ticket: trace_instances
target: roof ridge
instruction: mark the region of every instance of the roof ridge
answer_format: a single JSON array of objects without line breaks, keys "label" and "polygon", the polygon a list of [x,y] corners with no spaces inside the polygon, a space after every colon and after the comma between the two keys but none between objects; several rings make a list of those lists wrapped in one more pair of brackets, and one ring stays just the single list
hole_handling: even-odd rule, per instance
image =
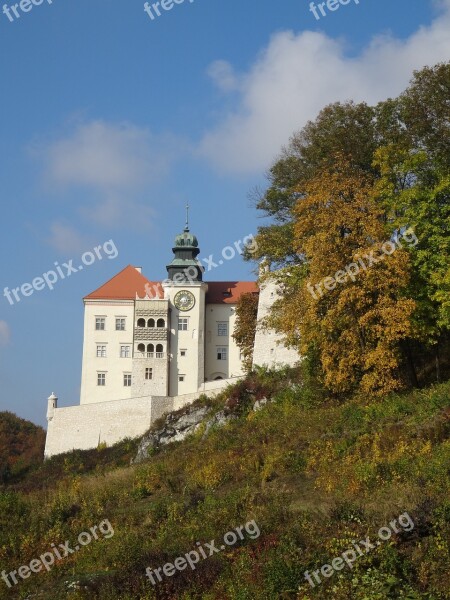
[{"label": "roof ridge", "polygon": [[109,284],[123,273],[129,268],[133,269],[136,273],[132,273],[138,275],[148,283],[152,283],[147,277],[137,270],[134,265],[128,264],[121,270],[106,281],[94,290],[85,296],[84,296],[83,300],[88,299],[95,294],[100,290]]}]

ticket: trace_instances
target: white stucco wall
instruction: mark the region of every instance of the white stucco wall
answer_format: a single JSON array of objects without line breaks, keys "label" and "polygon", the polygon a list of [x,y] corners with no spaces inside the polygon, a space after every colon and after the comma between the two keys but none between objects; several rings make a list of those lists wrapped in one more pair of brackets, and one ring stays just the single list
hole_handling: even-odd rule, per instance
[{"label": "white stucco wall", "polygon": [[[232,336],[235,327],[236,315],[236,305],[223,303],[225,304],[207,304],[205,316],[205,329],[206,333],[205,344],[205,377],[207,381],[212,381],[218,376],[225,378],[240,376],[243,374],[242,363],[240,356],[240,350],[236,344]],[[227,360],[221,360],[217,359],[217,347],[228,347],[228,356]],[[227,323],[228,327],[228,332],[227,336],[218,336],[218,323]]]},{"label": "white stucco wall", "polygon": [[273,330],[264,328],[264,320],[270,312],[270,308],[279,295],[277,287],[275,283],[268,281],[261,285],[259,298],[257,323],[257,329],[255,339],[253,359],[253,365],[273,367],[277,365],[286,364],[292,366],[299,362],[300,358],[299,354],[295,350],[287,348],[284,344],[282,336]]},{"label": "white stucco wall", "polygon": [[175,397],[148,397],[87,404],[78,406],[59,408],[55,407],[55,401],[51,398],[49,402],[47,417],[48,425],[45,452],[46,458],[62,453],[69,452],[75,449],[86,450],[95,448],[101,443],[105,443],[110,446],[126,438],[134,438],[144,435],[153,423],[165,413],[177,410],[193,402],[203,393],[214,396],[230,383],[235,383],[236,379],[205,383],[197,392]]},{"label": "white stucco wall", "polygon": [[[82,374],[80,405],[109,401],[113,399],[125,399],[131,397],[131,387],[124,387],[123,380],[124,373],[132,373],[133,332],[134,318],[134,301],[85,300],[85,307]],[[97,316],[105,318],[105,331],[99,331],[95,329],[95,320]],[[106,386],[97,386],[97,372],[106,372]],[[130,346],[130,358],[120,358],[120,345]],[[125,318],[125,331],[116,331],[116,317]],[[106,358],[97,357],[97,345],[106,345]]]}]

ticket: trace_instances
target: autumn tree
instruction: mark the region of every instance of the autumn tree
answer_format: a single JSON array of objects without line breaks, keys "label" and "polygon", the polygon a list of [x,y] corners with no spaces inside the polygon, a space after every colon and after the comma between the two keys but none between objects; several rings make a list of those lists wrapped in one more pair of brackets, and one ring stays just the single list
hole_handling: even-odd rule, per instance
[{"label": "autumn tree", "polygon": [[[444,356],[450,344],[449,188],[450,166],[450,62],[416,71],[409,86],[399,97],[386,100],[374,107],[350,102],[333,104],[323,109],[315,120],[296,133],[269,172],[269,187],[257,198],[256,207],[272,221],[258,230],[258,258],[266,257],[272,264],[284,293],[274,308],[272,322],[290,344],[309,352],[324,371],[319,375],[326,376],[327,365],[343,359],[346,345],[328,344],[334,350],[327,359],[324,352],[327,303],[336,295],[334,291],[310,307],[312,311],[300,325],[299,315],[312,301],[305,287],[315,275],[325,277],[319,258],[331,265],[339,259],[353,260],[351,241],[360,229],[358,244],[364,249],[371,243],[381,243],[381,231],[385,240],[412,226],[420,242],[413,247],[405,247],[369,272],[363,272],[359,280],[361,296],[379,317],[366,322],[365,336],[379,336],[382,321],[387,328],[386,316],[394,314],[407,301],[398,329],[386,338],[387,379],[392,383],[380,384],[380,389],[401,384],[400,365],[404,364],[412,384],[418,384],[415,362],[430,351],[435,352],[438,379],[440,347]],[[331,219],[331,207],[349,218],[348,208],[356,211],[350,220],[362,215],[369,218],[358,228]],[[359,366],[353,380],[369,390],[369,371],[378,372],[369,362]],[[341,339],[342,313],[338,312],[336,321],[327,334],[332,340]],[[392,271],[375,288],[374,274],[385,271],[388,264]],[[349,309],[351,292],[340,297],[336,307]],[[351,185],[352,194],[343,192],[344,204],[339,201],[339,185]],[[338,379],[336,389],[347,389],[351,383]],[[311,254],[310,239],[320,254]],[[395,274],[400,280],[389,290]],[[357,284],[346,288],[356,294]],[[320,222],[328,214],[331,220],[327,221]]]},{"label": "autumn tree", "polygon": [[235,328],[233,333],[233,337],[241,351],[243,356],[243,362],[244,368],[248,373],[252,367],[254,342],[255,338],[257,321],[258,301],[258,294],[247,293],[241,295],[236,306],[236,317]]},{"label": "autumn tree", "polygon": [[293,135],[287,147],[283,149],[280,157],[268,172],[269,186],[264,193],[253,193],[256,208],[272,221],[268,224],[259,228],[257,237],[258,247],[257,252],[246,257],[252,259],[267,258],[275,268],[300,263],[301,259],[296,252],[293,245],[294,231],[294,209],[306,183],[323,169],[333,164],[334,156],[339,153],[351,159],[364,171],[372,171],[373,154],[377,146],[375,124],[375,109],[364,103],[358,104],[349,102],[333,104],[324,108],[315,121],[311,121],[300,131]]},{"label": "autumn tree", "polygon": [[[341,156],[336,156],[334,165],[309,181],[295,207],[294,241],[297,254],[303,257],[303,265],[284,269],[279,275],[279,280],[285,290],[282,300],[276,305],[272,322],[302,354],[318,353],[325,384],[333,392],[349,392],[359,387],[365,392],[384,393],[403,387],[401,365],[403,360],[400,342],[410,336],[411,330],[410,318],[416,304],[403,293],[410,279],[409,253],[391,243],[387,246],[390,256],[380,251],[382,245],[389,240],[382,217],[382,211],[376,202],[373,177]],[[338,273],[342,282],[338,283],[334,276]]]}]

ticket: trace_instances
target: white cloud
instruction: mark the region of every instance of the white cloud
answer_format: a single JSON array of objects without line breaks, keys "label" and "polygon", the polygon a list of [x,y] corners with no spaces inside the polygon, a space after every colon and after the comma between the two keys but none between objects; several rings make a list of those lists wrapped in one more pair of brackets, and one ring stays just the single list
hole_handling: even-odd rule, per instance
[{"label": "white cloud", "polygon": [[62,254],[77,254],[85,251],[92,246],[87,239],[76,231],[76,229],[71,226],[60,221],[54,221],[50,227],[50,233],[47,240],[48,244]]},{"label": "white cloud", "polygon": [[[79,124],[67,134],[49,142],[33,144],[33,152],[43,163],[44,178],[49,188],[67,191],[74,190],[84,191],[80,195],[79,210],[88,218],[103,226],[142,224],[150,219],[152,211],[139,203],[139,196],[152,185],[158,182],[167,174],[172,163],[180,154],[184,145],[182,141],[168,135],[155,136],[151,132],[128,123],[118,124],[97,120]],[[60,238],[61,226],[57,227],[52,233],[56,245]],[[72,231],[71,238],[75,242]]]},{"label": "white cloud", "polygon": [[207,70],[208,75],[220,90],[227,92],[237,89],[239,84],[238,78],[232,66],[229,62],[222,60],[217,60],[210,64]]},{"label": "white cloud", "polygon": [[406,40],[400,40],[388,35],[376,36],[357,57],[345,56],[345,40],[335,40],[322,33],[307,31],[297,34],[287,31],[275,34],[262,54],[247,73],[236,75],[228,63],[213,63],[208,73],[223,90],[231,90],[239,80],[239,96],[236,108],[224,116],[214,128],[205,134],[200,144],[199,153],[222,171],[245,173],[260,172],[268,167],[294,132],[316,117],[320,109],[331,102],[353,100],[374,103],[399,93],[407,86],[414,70],[450,59],[450,0],[439,2],[440,12],[430,26],[420,28]]},{"label": "white cloud", "polygon": [[71,136],[55,141],[48,149],[48,174],[54,181],[64,184],[85,185],[100,189],[114,189],[138,185],[150,177],[155,177],[166,165],[163,157],[152,149],[152,136],[146,131],[129,124],[119,125],[109,124],[99,120],[81,125]]},{"label": "white cloud", "polygon": [[0,346],[4,346],[8,344],[10,339],[10,332],[8,324],[4,321],[0,320]]}]

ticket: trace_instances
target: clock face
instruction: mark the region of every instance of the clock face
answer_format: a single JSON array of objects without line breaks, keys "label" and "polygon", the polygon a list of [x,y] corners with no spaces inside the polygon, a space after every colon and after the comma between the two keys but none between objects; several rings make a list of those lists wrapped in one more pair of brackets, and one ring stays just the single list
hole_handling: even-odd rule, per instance
[{"label": "clock face", "polygon": [[189,311],[194,307],[195,303],[195,297],[190,291],[184,290],[177,293],[175,297],[174,302],[175,306],[181,311]]}]

